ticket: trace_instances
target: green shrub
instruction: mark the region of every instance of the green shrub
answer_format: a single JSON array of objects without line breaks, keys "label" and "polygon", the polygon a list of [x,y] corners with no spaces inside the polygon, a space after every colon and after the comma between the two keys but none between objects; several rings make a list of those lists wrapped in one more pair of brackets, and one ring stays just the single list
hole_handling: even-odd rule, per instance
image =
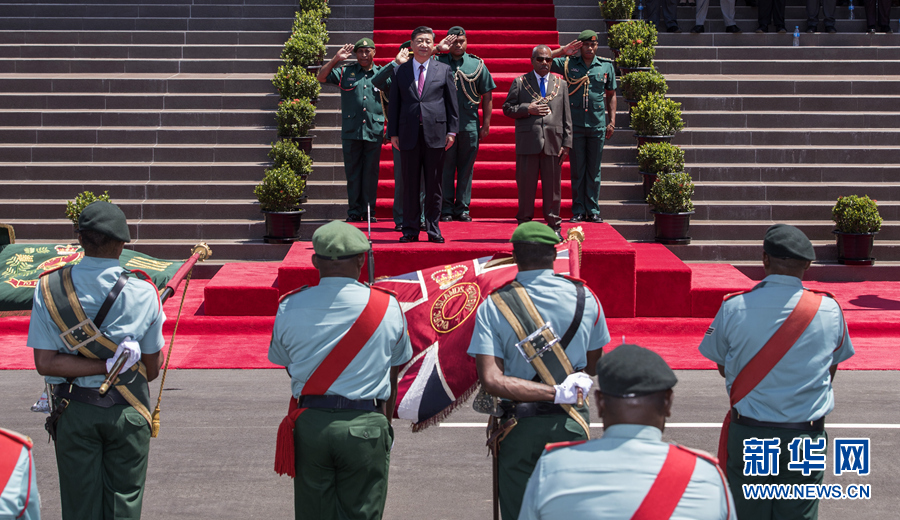
[{"label": "green shrub", "polygon": [[604,19],[611,20],[617,20],[630,19],[634,10],[636,5],[635,0],[607,0],[599,2],[601,13]]},{"label": "green shrub", "polygon": [[323,44],[327,44],[330,39],[326,23],[322,20],[326,17],[321,10],[312,10],[308,11],[297,11],[292,28],[292,33],[297,34],[306,34],[314,36],[320,40]]},{"label": "green shrub", "polygon": [[72,221],[77,226],[79,217],[84,208],[93,202],[100,200],[103,201],[110,202],[110,197],[107,190],[98,196],[88,190],[76,195],[74,201],[67,201],[66,206],[66,217]]},{"label": "green shrub", "polygon": [[651,93],[666,94],[668,89],[664,76],[654,69],[650,71],[637,71],[626,74],[621,80],[622,92],[625,99],[630,100],[637,101],[643,98],[646,94]]},{"label": "green shrub", "polygon": [[883,220],[878,211],[877,202],[866,196],[861,197],[853,195],[838,198],[832,209],[832,215],[838,231],[845,233],[873,233],[880,230]]},{"label": "green shrub", "polygon": [[328,18],[331,13],[327,0],[299,0],[299,8],[300,12],[315,11],[319,11],[323,18]]},{"label": "green shrub", "polygon": [[315,76],[309,72],[303,67],[282,65],[277,70],[271,82],[279,92],[282,99],[290,99],[303,98],[311,100],[317,98],[321,90],[321,86]]},{"label": "green shrub", "polygon": [[282,60],[289,66],[297,66],[304,67],[319,64],[323,59],[326,51],[326,47],[319,37],[314,35],[298,32],[294,32],[285,44],[281,54]]},{"label": "green shrub", "polygon": [[694,211],[692,200],[695,188],[690,176],[686,171],[681,173],[661,174],[653,184],[650,194],[647,198],[647,203],[654,206],[655,211],[661,213],[682,213]]},{"label": "green shrub", "polygon": [[637,135],[658,136],[673,135],[684,127],[684,123],[681,117],[681,104],[656,93],[649,93],[639,101],[637,105],[632,109],[631,118],[631,126]]},{"label": "green shrub", "polygon": [[631,20],[631,21],[619,23],[609,28],[607,35],[609,48],[617,50],[629,45],[639,45],[647,47],[654,47],[658,44],[657,35],[657,30],[654,24],[641,20]]},{"label": "green shrub", "polygon": [[280,100],[276,114],[276,120],[279,135],[283,137],[306,137],[312,125],[315,117],[315,106],[311,104],[309,100],[302,98],[296,98],[292,100]]},{"label": "green shrub", "polygon": [[637,156],[640,172],[656,174],[663,174],[678,173],[684,171],[684,150],[669,143],[662,142],[658,143],[647,143],[639,147]]},{"label": "green shrub", "polygon": [[307,154],[299,149],[293,141],[289,139],[285,139],[272,143],[268,156],[273,161],[273,168],[286,167],[296,174],[301,176],[308,175],[312,172],[313,162]]},{"label": "green shrub", "polygon": [[616,64],[620,67],[634,68],[643,67],[653,67],[653,59],[655,55],[655,48],[641,45],[628,45],[619,49],[619,54],[616,59]]},{"label": "green shrub", "polygon": [[253,189],[263,211],[282,212],[295,210],[299,205],[298,201],[305,188],[306,181],[286,166],[266,169],[264,179]]}]

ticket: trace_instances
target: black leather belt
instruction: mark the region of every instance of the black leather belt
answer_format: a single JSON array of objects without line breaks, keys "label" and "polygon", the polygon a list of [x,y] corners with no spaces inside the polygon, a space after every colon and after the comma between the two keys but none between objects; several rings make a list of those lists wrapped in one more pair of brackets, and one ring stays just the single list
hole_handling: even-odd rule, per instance
[{"label": "black leather belt", "polygon": [[740,425],[752,427],[773,428],[788,429],[806,431],[820,431],[824,430],[824,416],[814,421],[810,421],[797,423],[780,423],[760,421],[739,414],[736,409],[732,408],[732,422]]},{"label": "black leather belt", "polygon": [[381,411],[384,403],[383,400],[370,399],[366,400],[352,400],[341,396],[333,395],[307,395],[298,397],[298,408],[305,408],[347,409],[353,410],[374,411]]},{"label": "black leather belt", "polygon": [[500,407],[503,411],[503,418],[510,418],[514,417],[518,419],[544,415],[566,415],[565,411],[560,405],[546,402],[528,402],[518,403],[501,401]]},{"label": "black leather belt", "polygon": [[54,394],[57,398],[66,399],[96,406],[103,408],[109,408],[115,405],[129,405],[128,401],[114,388],[110,388],[106,395],[100,397],[99,389],[81,387],[67,383],[55,385]]}]

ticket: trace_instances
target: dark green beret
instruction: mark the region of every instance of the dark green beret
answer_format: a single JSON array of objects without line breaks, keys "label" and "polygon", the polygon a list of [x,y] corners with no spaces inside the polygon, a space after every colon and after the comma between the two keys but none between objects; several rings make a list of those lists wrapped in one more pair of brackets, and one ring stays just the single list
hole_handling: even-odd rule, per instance
[{"label": "dark green beret", "polygon": [[372,39],[367,38],[363,38],[358,40],[354,46],[354,53],[361,48],[375,48],[375,45]]},{"label": "dark green beret", "polygon": [[89,230],[103,234],[122,242],[130,242],[131,238],[127,223],[126,218],[122,210],[115,205],[105,201],[95,201],[84,208],[79,217],[78,222],[78,227],[79,231]]},{"label": "dark green beret", "polygon": [[765,252],[772,257],[806,260],[811,261],[816,259],[814,249],[810,241],[804,233],[796,227],[785,224],[773,224],[767,231],[765,235],[763,247]]},{"label": "dark green beret", "polygon": [[410,49],[411,47],[411,42],[412,41],[408,40],[407,41],[400,45],[399,49],[401,50],[404,49]]},{"label": "dark green beret", "polygon": [[463,27],[459,26],[454,26],[448,30],[448,35],[463,35],[463,37],[466,33]]},{"label": "dark green beret", "polygon": [[356,227],[340,221],[333,221],[318,228],[311,237],[316,255],[331,260],[345,259],[368,251],[370,246],[366,236]]},{"label": "dark green beret", "polygon": [[580,33],[578,37],[578,41],[586,42],[587,41],[596,41],[598,37],[596,32],[592,30],[585,30]]},{"label": "dark green beret", "polygon": [[530,221],[521,224],[516,228],[510,240],[511,243],[525,243],[555,245],[559,244],[560,240],[556,233],[549,226],[534,221]]},{"label": "dark green beret", "polygon": [[601,357],[596,366],[599,390],[604,394],[619,397],[637,397],[667,390],[675,386],[677,379],[674,372],[658,354],[648,349],[633,344],[626,344],[617,347],[610,353]]}]

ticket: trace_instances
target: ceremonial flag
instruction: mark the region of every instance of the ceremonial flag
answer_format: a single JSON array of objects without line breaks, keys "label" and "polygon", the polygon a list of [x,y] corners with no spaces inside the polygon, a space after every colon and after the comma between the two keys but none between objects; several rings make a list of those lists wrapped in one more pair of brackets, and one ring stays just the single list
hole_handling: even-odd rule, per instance
[{"label": "ceremonial flag", "polygon": [[[407,320],[409,334],[413,350],[413,358],[400,368],[396,410],[396,417],[413,421],[413,431],[419,431],[446,418],[456,407],[470,397],[477,387],[477,374],[474,359],[466,353],[473,333],[477,308],[493,290],[513,280],[518,271],[509,255],[496,255],[447,265],[443,265],[380,280],[374,284],[396,293]],[[574,240],[558,246],[558,254],[554,269],[559,274],[578,273],[578,242]]]},{"label": "ceremonial flag", "polygon": [[[34,291],[40,277],[44,272],[79,263],[84,257],[83,249],[77,244],[12,244],[0,246],[0,311],[31,310]],[[121,267],[130,270],[140,270],[146,272],[158,288],[162,289],[183,263],[158,259],[126,248],[119,259]]]}]

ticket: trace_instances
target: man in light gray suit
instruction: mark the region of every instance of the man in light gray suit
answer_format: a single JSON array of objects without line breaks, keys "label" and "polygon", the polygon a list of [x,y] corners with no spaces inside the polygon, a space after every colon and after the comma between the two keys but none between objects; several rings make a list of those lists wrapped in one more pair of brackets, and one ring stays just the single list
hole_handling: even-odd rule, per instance
[{"label": "man in light gray suit", "polygon": [[561,236],[560,224],[561,188],[561,167],[572,145],[572,121],[566,85],[560,77],[550,73],[552,59],[550,47],[543,45],[534,48],[532,55],[533,72],[522,75],[514,80],[503,107],[503,114],[515,120],[516,152],[516,179],[518,191],[518,210],[516,218],[519,224],[533,219],[536,190],[539,176],[542,184],[543,213],[547,224]]}]

